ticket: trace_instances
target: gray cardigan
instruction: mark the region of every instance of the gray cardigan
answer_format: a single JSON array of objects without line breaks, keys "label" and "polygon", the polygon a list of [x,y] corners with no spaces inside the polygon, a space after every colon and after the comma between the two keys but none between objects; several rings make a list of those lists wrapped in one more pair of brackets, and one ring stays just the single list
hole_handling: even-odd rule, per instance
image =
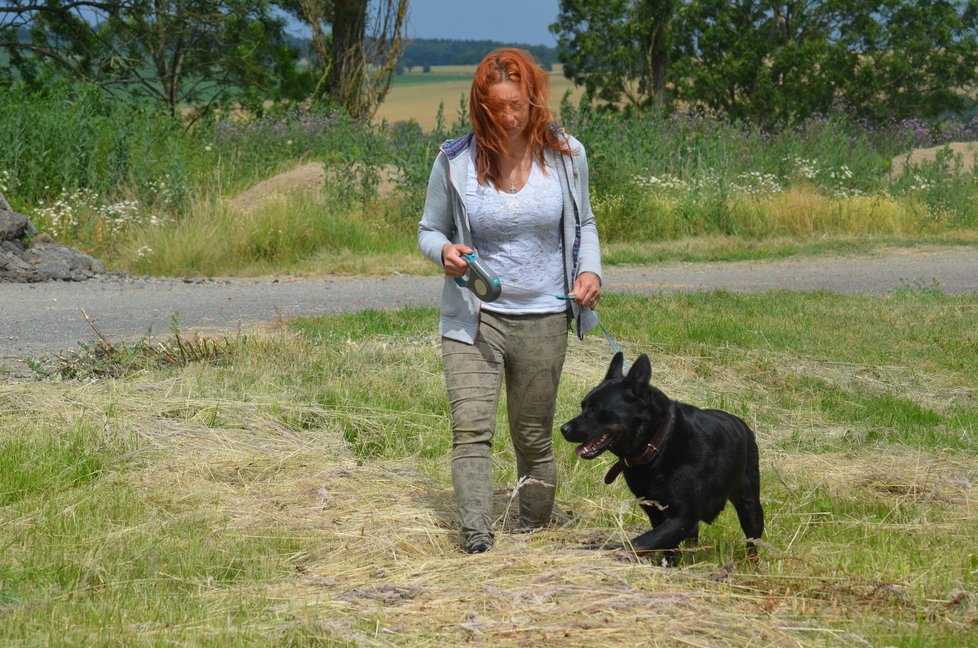
[{"label": "gray cardigan", "polygon": [[[418,235],[420,249],[423,255],[442,268],[442,248],[449,243],[462,243],[474,249],[464,198],[470,158],[468,150],[475,140],[471,133],[462,137],[444,142],[434,163],[428,183],[426,201]],[[577,275],[583,272],[593,272],[600,279],[602,274],[598,234],[590,204],[587,157],[582,144],[559,129],[572,151],[572,155],[562,155],[546,149],[548,160],[558,171],[563,192],[562,238],[565,267],[565,291],[571,290]],[[458,286],[452,278],[446,275],[442,293],[439,330],[440,335],[467,343],[474,343],[477,334],[481,301],[469,290]],[[598,324],[597,318],[593,311],[570,302],[578,334],[581,338]]]}]

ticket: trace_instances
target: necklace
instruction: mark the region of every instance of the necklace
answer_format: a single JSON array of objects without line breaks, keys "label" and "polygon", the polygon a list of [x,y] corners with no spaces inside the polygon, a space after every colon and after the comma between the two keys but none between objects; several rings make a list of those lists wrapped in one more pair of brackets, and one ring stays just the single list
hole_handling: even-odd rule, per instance
[{"label": "necklace", "polygon": [[532,167],[532,160],[529,155],[528,149],[524,149],[517,155],[508,155],[504,156],[505,166],[507,171],[504,175],[509,176],[509,193],[515,195],[517,192],[517,185],[522,186],[528,180]]}]

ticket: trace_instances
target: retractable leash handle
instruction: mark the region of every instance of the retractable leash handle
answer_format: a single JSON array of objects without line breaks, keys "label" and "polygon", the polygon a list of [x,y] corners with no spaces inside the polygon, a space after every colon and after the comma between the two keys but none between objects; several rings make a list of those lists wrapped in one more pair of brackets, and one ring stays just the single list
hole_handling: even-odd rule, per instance
[{"label": "retractable leash handle", "polygon": [[454,279],[458,286],[470,289],[483,302],[494,302],[501,294],[501,283],[495,272],[490,268],[473,252],[465,255],[469,268],[464,276]]}]

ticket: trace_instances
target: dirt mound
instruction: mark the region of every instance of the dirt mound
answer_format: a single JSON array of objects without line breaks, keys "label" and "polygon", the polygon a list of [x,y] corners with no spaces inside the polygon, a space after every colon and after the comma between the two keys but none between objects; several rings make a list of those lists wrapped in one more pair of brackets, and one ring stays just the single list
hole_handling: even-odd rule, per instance
[{"label": "dirt mound", "polygon": [[956,164],[955,160],[960,157],[961,165],[959,171],[964,172],[971,172],[974,166],[975,158],[978,153],[978,142],[954,142],[946,144],[927,148],[920,148],[913,150],[909,155],[900,155],[892,158],[890,176],[895,179],[901,176],[906,166],[917,167],[923,162],[934,162],[941,151],[949,149],[951,153],[949,170],[953,170]]},{"label": "dirt mound", "polygon": [[297,192],[304,192],[317,191],[325,184],[326,176],[325,166],[321,161],[302,165],[293,169],[262,181],[234,197],[229,203],[234,209],[242,211],[251,211],[261,206],[263,202],[274,196]]},{"label": "dirt mound", "polygon": [[[328,182],[335,180],[341,173],[345,175],[352,174],[359,179],[369,168],[359,163],[347,168],[327,167],[323,162],[313,162],[304,164],[260,182],[231,199],[231,207],[240,211],[250,211],[259,207],[266,201],[274,197],[292,193],[317,192]],[[387,197],[394,194],[403,178],[403,173],[396,165],[383,165],[371,168],[372,172],[378,174],[379,182],[377,192],[380,197]]]}]

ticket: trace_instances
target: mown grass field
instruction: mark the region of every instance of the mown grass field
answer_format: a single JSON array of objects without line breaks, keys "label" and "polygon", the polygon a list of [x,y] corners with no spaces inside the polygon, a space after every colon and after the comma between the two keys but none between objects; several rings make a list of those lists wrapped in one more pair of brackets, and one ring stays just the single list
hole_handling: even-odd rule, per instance
[{"label": "mown grass field", "polygon": [[[762,497],[768,523],[758,562],[748,562],[733,511],[725,511],[675,569],[616,553],[581,551],[581,543],[631,537],[647,524],[622,484],[603,486],[609,458],[583,463],[556,434],[559,470],[557,515],[552,529],[528,535],[507,532],[515,486],[514,461],[503,424],[494,443],[499,543],[490,553],[472,557],[458,552],[448,461],[449,433],[433,308],[301,320],[275,331],[206,345],[184,339],[185,353],[134,352],[126,357],[74,359],[63,367],[67,382],[0,383],[0,644],[9,645],[442,645],[556,646],[691,645],[741,646],[836,645],[973,646],[978,619],[978,465],[978,298],[909,288],[886,298],[788,293],[606,297],[601,315],[630,358],[644,352],[653,358],[655,383],[675,398],[734,411],[755,428],[761,449]],[[611,351],[598,337],[572,343],[558,401],[558,420],[572,417],[583,392],[602,376]]]}]

